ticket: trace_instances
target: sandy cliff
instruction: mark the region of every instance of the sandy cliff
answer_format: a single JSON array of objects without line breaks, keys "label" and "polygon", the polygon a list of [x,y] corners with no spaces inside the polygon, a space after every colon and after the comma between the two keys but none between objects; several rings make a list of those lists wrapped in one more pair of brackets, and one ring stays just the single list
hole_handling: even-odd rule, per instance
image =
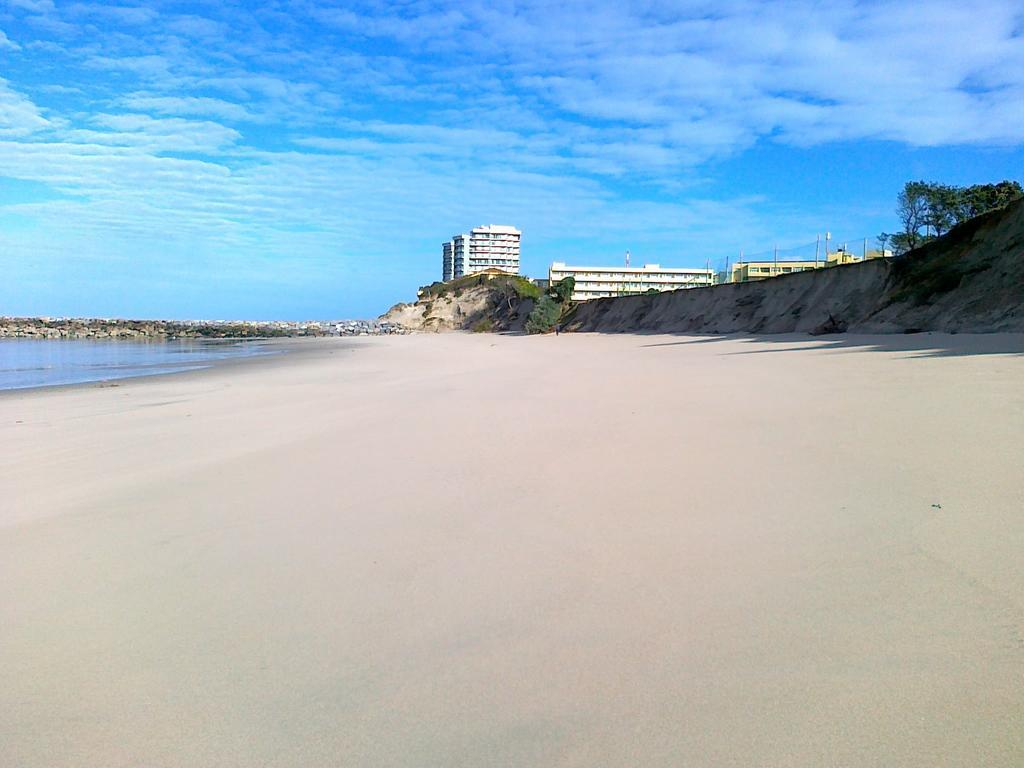
[{"label": "sandy cliff", "polygon": [[874,261],[790,275],[764,281],[646,295],[594,300],[579,305],[564,326],[571,331],[624,332],[773,333],[796,332],[902,332],[916,330],[971,332],[1024,331],[1024,279],[1020,271],[1024,261],[1024,200],[965,223],[945,236],[899,259]]},{"label": "sandy cliff", "polygon": [[397,325],[409,330],[435,332],[458,330],[499,331],[521,331],[533,305],[532,295],[540,293],[526,279],[511,276],[488,279],[477,276],[470,276],[447,283],[437,283],[421,290],[421,296],[416,302],[397,304],[380,317],[381,321]]}]

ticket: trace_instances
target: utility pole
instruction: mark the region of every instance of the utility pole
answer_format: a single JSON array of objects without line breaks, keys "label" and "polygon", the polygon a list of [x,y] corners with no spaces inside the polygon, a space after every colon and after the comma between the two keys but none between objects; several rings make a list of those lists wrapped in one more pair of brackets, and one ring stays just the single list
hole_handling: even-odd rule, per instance
[{"label": "utility pole", "polygon": [[865,237],[863,241],[862,256],[862,261],[866,261],[867,259],[867,248],[866,244],[867,242],[867,238]]},{"label": "utility pole", "polygon": [[773,276],[778,275],[778,249],[777,245],[773,245],[773,251],[774,255],[773,256],[774,261],[773,272]]},{"label": "utility pole", "polygon": [[816,269],[819,261],[820,243],[821,237],[820,234],[816,234],[816,242],[815,259],[814,263]]},{"label": "utility pole", "polygon": [[831,237],[831,233],[827,231],[825,235],[825,251],[824,249],[825,265],[827,266],[829,251],[829,244]]}]

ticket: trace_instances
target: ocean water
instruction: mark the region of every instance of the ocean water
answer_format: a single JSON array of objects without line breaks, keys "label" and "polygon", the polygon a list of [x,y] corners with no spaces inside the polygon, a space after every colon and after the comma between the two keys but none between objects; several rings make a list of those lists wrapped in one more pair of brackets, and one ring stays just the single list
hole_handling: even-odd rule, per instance
[{"label": "ocean water", "polygon": [[142,342],[128,341],[7,339],[0,339],[0,390],[16,389],[102,381],[193,370],[210,366],[219,360],[275,353],[257,341],[217,340],[187,340]]}]

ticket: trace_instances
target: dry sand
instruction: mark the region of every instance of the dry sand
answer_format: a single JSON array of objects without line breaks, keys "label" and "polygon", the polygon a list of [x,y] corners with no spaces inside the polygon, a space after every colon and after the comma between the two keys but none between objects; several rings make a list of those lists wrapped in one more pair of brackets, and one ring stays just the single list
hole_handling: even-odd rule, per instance
[{"label": "dry sand", "polygon": [[299,353],[203,373],[0,396],[0,765],[17,767],[538,766],[1024,766],[1024,338],[1018,336],[772,337],[759,340],[564,334],[558,337],[423,336],[312,344]]}]

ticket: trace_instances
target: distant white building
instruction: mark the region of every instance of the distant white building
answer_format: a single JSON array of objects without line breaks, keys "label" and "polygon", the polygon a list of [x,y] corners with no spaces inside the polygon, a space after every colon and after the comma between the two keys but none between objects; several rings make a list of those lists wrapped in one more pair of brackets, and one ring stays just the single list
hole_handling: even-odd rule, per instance
[{"label": "distant white building", "polygon": [[685,288],[712,286],[715,281],[714,271],[708,269],[686,268],[665,268],[653,263],[642,267],[606,267],[572,266],[559,262],[550,264],[549,278],[551,286],[567,277],[573,277],[575,281],[574,291],[571,298],[577,302],[595,298],[646,293],[652,290],[661,292]]},{"label": "distant white building", "polygon": [[520,247],[521,233],[516,227],[501,225],[486,225],[472,229],[469,233],[456,235],[442,246],[443,280],[447,281],[489,269],[496,269],[512,274],[518,274],[520,267]]}]

